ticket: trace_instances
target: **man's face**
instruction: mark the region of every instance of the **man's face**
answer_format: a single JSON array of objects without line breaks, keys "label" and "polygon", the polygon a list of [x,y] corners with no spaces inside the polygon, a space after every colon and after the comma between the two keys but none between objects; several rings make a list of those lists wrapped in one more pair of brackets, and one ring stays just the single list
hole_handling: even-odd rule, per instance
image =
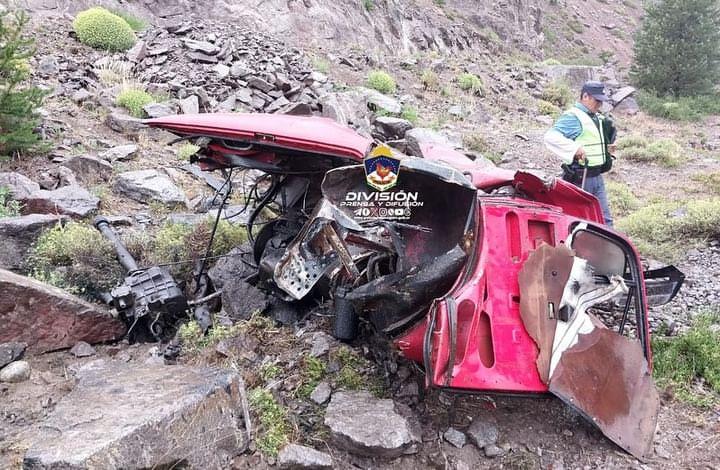
[{"label": "man's face", "polygon": [[590,95],[584,92],[581,99],[581,103],[588,108],[589,111],[596,114],[599,110],[602,104],[600,101],[594,98]]}]

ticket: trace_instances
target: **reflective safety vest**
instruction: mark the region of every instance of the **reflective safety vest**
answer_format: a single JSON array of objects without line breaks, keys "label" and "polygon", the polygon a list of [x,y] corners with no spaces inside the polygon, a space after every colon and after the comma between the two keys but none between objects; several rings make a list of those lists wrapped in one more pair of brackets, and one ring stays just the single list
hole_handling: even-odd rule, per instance
[{"label": "reflective safety vest", "polygon": [[591,117],[585,112],[573,106],[569,111],[579,119],[582,126],[582,133],[574,140],[584,148],[586,154],[587,164],[589,168],[602,166],[605,161],[605,138],[602,130],[603,126],[602,123],[603,117],[598,114],[599,126],[595,124]]}]

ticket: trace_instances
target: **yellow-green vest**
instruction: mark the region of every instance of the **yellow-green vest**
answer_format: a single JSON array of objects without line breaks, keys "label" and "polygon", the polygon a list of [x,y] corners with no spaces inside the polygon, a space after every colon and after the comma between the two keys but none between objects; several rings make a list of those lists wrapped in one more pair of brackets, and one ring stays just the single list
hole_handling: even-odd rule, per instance
[{"label": "yellow-green vest", "polygon": [[598,114],[599,126],[596,126],[591,117],[585,112],[576,107],[572,107],[569,111],[579,119],[582,126],[582,132],[574,141],[581,145],[585,150],[587,162],[589,168],[602,166],[605,161],[605,139],[602,130],[602,123],[603,117]]}]

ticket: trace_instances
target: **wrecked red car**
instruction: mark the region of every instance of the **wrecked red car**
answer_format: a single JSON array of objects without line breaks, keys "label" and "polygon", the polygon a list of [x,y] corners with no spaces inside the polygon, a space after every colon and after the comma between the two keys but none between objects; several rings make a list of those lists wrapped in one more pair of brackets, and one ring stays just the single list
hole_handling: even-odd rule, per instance
[{"label": "wrecked red car", "polygon": [[[659,402],[652,380],[648,305],[669,302],[678,291],[684,276],[673,267],[644,272],[637,252],[623,235],[605,226],[597,199],[559,178],[546,180],[531,173],[483,167],[453,149],[425,144],[422,158],[399,155],[348,128],[324,118],[257,114],[205,114],[166,117],[147,121],[148,126],[165,129],[202,147],[193,160],[204,170],[255,169],[268,175],[248,223],[258,273],[253,282],[292,302],[311,296],[333,299],[336,337],[353,340],[359,317],[390,338],[404,355],[425,367],[427,385],[465,392],[533,394],[551,392],[581,412],[619,446],[641,458],[651,450]],[[283,215],[254,229],[258,215],[270,203]],[[592,312],[598,308],[615,313],[618,327],[610,329]]]}]

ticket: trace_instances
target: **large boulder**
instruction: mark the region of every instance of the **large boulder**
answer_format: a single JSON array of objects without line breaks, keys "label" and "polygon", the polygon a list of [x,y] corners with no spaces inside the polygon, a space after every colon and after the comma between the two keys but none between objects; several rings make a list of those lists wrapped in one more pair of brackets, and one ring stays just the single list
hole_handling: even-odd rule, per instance
[{"label": "large boulder", "polygon": [[452,148],[458,148],[458,143],[452,141],[442,134],[432,129],[426,128],[415,128],[408,130],[405,134],[405,138],[407,142],[407,150],[409,155],[425,158],[427,158],[423,151],[425,146],[430,145]]},{"label": "large boulder", "polygon": [[75,185],[70,185],[52,191],[44,190],[38,190],[23,200],[23,213],[28,214],[62,214],[80,218],[85,217],[96,211],[100,203],[100,199],[81,186]]},{"label": "large boulder", "polygon": [[102,159],[88,155],[80,155],[71,158],[62,164],[72,170],[82,183],[89,184],[109,180],[112,175],[113,169],[112,165],[108,162]]},{"label": "large boulder", "polygon": [[596,66],[566,65],[559,65],[549,65],[544,67],[543,71],[548,78],[553,81],[559,81],[566,82],[574,90],[579,91],[584,83],[591,80],[600,80],[601,68]]},{"label": "large boulder", "polygon": [[59,223],[64,222],[69,220],[68,216],[43,214],[33,214],[24,216],[6,218],[0,219],[0,268],[11,270],[18,270],[22,268],[26,260],[28,251],[43,231]]},{"label": "large boulder", "polygon": [[21,174],[13,172],[0,172],[0,187],[4,187],[8,188],[11,197],[16,200],[22,200],[28,197],[35,192],[40,190],[39,184]]},{"label": "large boulder", "polygon": [[91,304],[62,290],[0,268],[0,326],[0,342],[17,341],[27,343],[29,352],[39,353],[72,347],[77,341],[83,341],[93,344],[117,339],[125,333],[125,325],[119,320],[112,317],[96,305]]},{"label": "large boulder", "polygon": [[413,124],[409,121],[405,119],[387,116],[379,116],[375,119],[374,123],[378,130],[382,133],[386,140],[397,139],[401,139],[405,137],[405,133],[413,128]]},{"label": "large boulder", "polygon": [[143,365],[97,360],[78,369],[76,387],[57,404],[53,413],[33,432],[25,433],[24,438],[29,447],[23,462],[23,468],[42,469],[139,468],[229,468],[233,458],[245,449],[248,442],[244,432],[243,411],[239,404],[240,379],[235,372],[181,366]]},{"label": "large boulder", "polygon": [[147,203],[153,201],[157,201],[169,205],[187,205],[187,199],[183,191],[179,188],[166,176],[156,170],[139,170],[118,174],[115,185],[115,189],[119,192],[137,201]]},{"label": "large boulder", "polygon": [[338,392],[333,395],[325,414],[324,424],[329,427],[332,438],[336,445],[352,453],[370,457],[381,457],[392,458],[415,451],[420,439],[417,431],[408,420],[396,412],[393,401],[388,399],[377,399],[367,392]]}]

